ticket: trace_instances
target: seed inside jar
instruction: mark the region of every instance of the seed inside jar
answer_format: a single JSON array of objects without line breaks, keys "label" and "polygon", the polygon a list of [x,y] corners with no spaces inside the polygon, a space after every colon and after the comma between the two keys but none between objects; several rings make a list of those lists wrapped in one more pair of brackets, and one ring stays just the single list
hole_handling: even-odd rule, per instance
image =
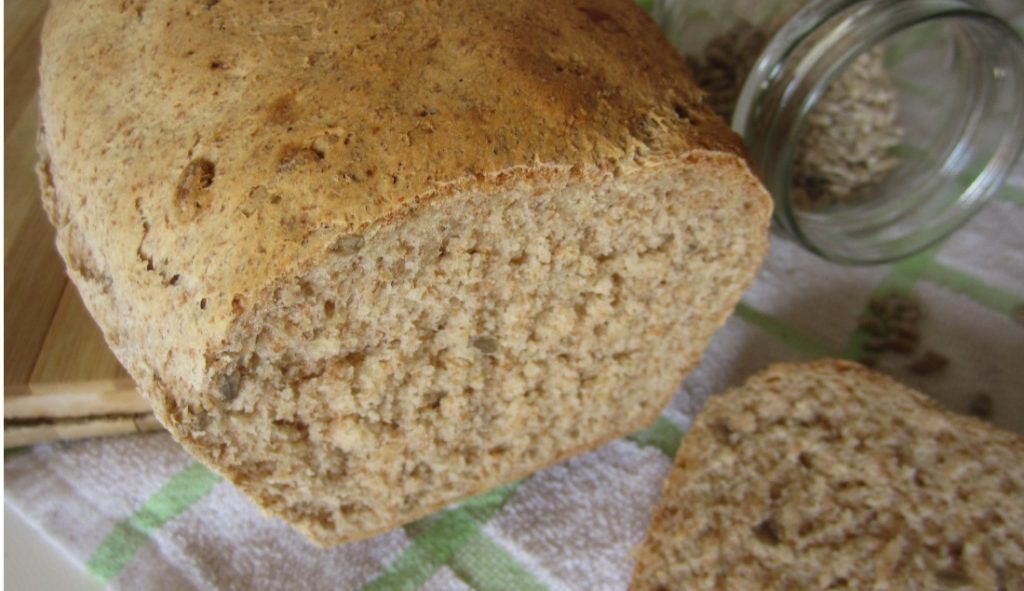
[{"label": "seed inside jar", "polygon": [[[807,117],[807,127],[798,145],[793,168],[792,201],[799,210],[813,210],[872,197],[871,188],[883,182],[901,163],[895,152],[903,139],[905,130],[898,124],[899,110],[895,88],[885,69],[882,48],[878,47],[858,57],[832,84]],[[708,94],[707,104],[727,120],[731,119],[745,80],[773,32],[741,20],[730,29],[712,39],[699,56],[689,56],[685,59],[697,82]]]}]

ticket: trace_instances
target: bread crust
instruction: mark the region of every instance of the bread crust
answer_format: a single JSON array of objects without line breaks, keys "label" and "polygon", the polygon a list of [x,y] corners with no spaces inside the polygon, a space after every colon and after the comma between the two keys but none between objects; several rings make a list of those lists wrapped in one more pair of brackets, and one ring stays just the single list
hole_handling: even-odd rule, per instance
[{"label": "bread crust", "polygon": [[[517,0],[480,7],[472,3],[342,2],[327,6],[311,3],[55,0],[42,35],[40,168],[44,207],[58,231],[58,245],[71,277],[111,347],[171,434],[198,458],[230,480],[213,447],[197,444],[182,421],[181,408],[210,406],[242,352],[255,341],[265,315],[279,305],[274,293],[332,257],[348,238],[371,241],[381,228],[407,220],[427,205],[524,187],[536,190],[643,173],[664,167],[731,175],[746,188],[743,199],[753,233],[763,237],[743,274],[748,285],[765,250],[772,202],[748,166],[740,139],[707,108],[676,54],[647,17],[628,0],[603,0],[581,4]],[[583,452],[641,426],[631,425],[573,453]],[[367,536],[357,536],[317,540],[329,544]],[[662,391],[658,408],[672,395]],[[379,531],[412,518],[404,516]]]},{"label": "bread crust", "polygon": [[[996,465],[986,452],[998,449],[1003,459],[1024,458],[1024,438],[972,417],[949,412],[931,399],[883,375],[852,362],[828,359],[807,363],[776,364],[750,378],[744,385],[711,398],[681,445],[637,561],[631,590],[690,588],[823,588],[840,580],[852,588],[936,588],[928,586],[948,584],[957,588],[1012,588],[1024,563],[1024,546],[1019,542],[1003,546],[1001,552],[974,561],[962,547],[991,545],[1008,530],[1024,526],[1024,506],[1017,491],[987,488],[991,483],[927,481],[940,497],[947,488],[962,487],[962,494],[988,494],[1017,509],[999,516],[999,522],[965,526],[960,517],[987,509],[966,498],[929,517],[933,501],[923,485],[898,482],[906,476],[890,469],[905,463],[925,475],[932,467],[913,456],[932,444],[931,437],[944,437],[942,447],[952,454],[972,449],[971,457],[951,456],[950,462],[970,463],[992,474],[1006,474],[999,487],[1024,487],[1024,474],[1017,464]],[[901,514],[909,523],[878,543],[885,549],[864,556],[859,549],[876,535],[866,526],[847,532],[843,544],[824,551],[800,538],[809,521],[805,520],[796,532],[786,529],[787,511],[795,515],[811,506],[792,507],[791,494],[805,494],[821,482],[802,481],[798,488],[781,487],[774,479],[789,468],[784,459],[772,467],[759,464],[740,481],[743,459],[753,461],[741,449],[763,449],[757,457],[800,451],[804,471],[820,462],[832,465],[831,470],[845,469],[849,458],[830,457],[829,445],[849,454],[862,454],[864,472],[858,475],[883,499],[890,489],[917,491],[918,497],[902,499],[906,505],[839,502],[845,519]],[[895,451],[910,457],[884,464],[886,479],[873,480],[870,463],[890,452],[885,443],[859,440],[865,451],[854,451],[854,442],[833,443],[831,438],[853,438],[831,415],[823,419],[815,413],[827,405],[841,409],[834,412],[855,421],[873,421],[889,427],[906,448]],[[810,380],[840,388],[850,397],[870,400],[851,402],[832,395],[800,404]],[[781,426],[775,421],[788,421],[787,412],[801,415],[796,421],[812,425],[821,421],[836,433],[815,436],[813,428]],[[942,540],[951,537],[961,541],[948,542],[965,556],[943,556]],[[767,437],[772,428],[789,430],[785,441]],[[924,514],[925,532],[914,531],[917,513]],[[715,465],[723,454],[727,457],[734,470]],[[704,494],[718,486],[729,488],[717,496]],[[937,544],[942,550],[930,555],[929,544]],[[749,477],[759,474],[764,486]],[[929,564],[947,558],[951,564]],[[742,496],[744,503],[729,501]]]},{"label": "bread crust", "polygon": [[[576,5],[521,0],[490,5],[484,12],[470,3],[423,6],[403,2],[341,3],[330,9],[299,2],[275,9],[265,3],[62,1],[53,3],[44,27],[40,90],[44,165],[54,188],[44,196],[76,285],[94,285],[84,300],[130,373],[145,384],[156,374],[177,392],[208,393],[240,340],[249,336],[277,287],[325,258],[338,240],[395,220],[432,200],[450,199],[469,186],[497,191],[518,183],[561,177],[588,178],[612,170],[621,175],[693,152],[743,154],[739,139],[702,105],[702,97],[648,17],[625,0]],[[189,167],[206,161],[212,166],[208,187],[187,186]],[[175,317],[174,327],[160,320]]]}]

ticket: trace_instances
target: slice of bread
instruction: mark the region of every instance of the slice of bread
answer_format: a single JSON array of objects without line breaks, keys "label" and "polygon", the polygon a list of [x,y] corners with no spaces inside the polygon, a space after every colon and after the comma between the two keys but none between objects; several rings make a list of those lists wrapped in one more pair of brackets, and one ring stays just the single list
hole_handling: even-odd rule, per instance
[{"label": "slice of bread", "polygon": [[711,399],[682,444],[639,558],[631,590],[723,589],[1024,589],[1024,437],[998,430],[975,419],[945,412],[924,396],[854,363],[824,361],[807,364],[777,365],[751,378],[745,385]]},{"label": "slice of bread", "polygon": [[268,512],[281,517],[322,545],[370,536],[640,428],[655,418],[750,283],[767,248],[771,200],[746,163],[739,138],[709,110],[673,49],[632,0],[421,3],[402,0],[253,2],[54,0],[43,32],[40,101],[43,198],[71,277],[114,351],[174,437]]}]

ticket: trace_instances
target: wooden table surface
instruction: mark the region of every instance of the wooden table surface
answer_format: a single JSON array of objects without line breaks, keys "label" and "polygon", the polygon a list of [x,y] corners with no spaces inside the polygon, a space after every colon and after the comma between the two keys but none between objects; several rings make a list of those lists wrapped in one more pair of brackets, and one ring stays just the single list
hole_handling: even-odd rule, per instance
[{"label": "wooden table surface", "polygon": [[37,161],[35,140],[38,123],[39,39],[48,2],[41,0],[6,0],[5,5],[5,172],[4,181],[5,311],[4,366],[5,447],[58,438],[129,432],[154,427],[147,403],[137,394],[131,381],[107,346],[100,332],[81,301],[76,288],[66,278],[63,262],[54,245],[55,233],[40,204],[40,192],[34,168]]}]

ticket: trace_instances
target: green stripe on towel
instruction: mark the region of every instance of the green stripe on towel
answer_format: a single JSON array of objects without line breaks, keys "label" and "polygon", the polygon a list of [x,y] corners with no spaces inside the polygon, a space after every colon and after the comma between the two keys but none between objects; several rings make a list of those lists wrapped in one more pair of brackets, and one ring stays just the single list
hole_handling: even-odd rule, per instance
[{"label": "green stripe on towel", "polygon": [[999,199],[1006,202],[1020,207],[1024,207],[1024,188],[1011,185],[1005,185],[998,194]]},{"label": "green stripe on towel", "polygon": [[659,450],[672,461],[675,457],[684,432],[681,428],[663,417],[659,417],[652,425],[627,437],[627,439],[639,445],[653,447]]},{"label": "green stripe on towel", "polygon": [[746,322],[760,329],[773,336],[794,350],[809,356],[817,358],[826,357],[834,357],[839,354],[831,348],[802,333],[798,330],[767,314],[741,301],[736,307],[735,311],[736,315]]},{"label": "green stripe on towel", "polygon": [[948,266],[939,262],[933,262],[924,272],[923,279],[931,282],[968,297],[977,303],[993,311],[1015,317],[1024,309],[1024,298],[988,284],[960,270]]},{"label": "green stripe on towel", "polygon": [[492,539],[477,527],[471,539],[457,552],[448,564],[457,577],[477,591],[544,591],[548,588],[541,583],[522,565],[511,556]]},{"label": "green stripe on towel", "polygon": [[432,518],[427,518],[429,525],[418,538],[410,534],[415,541],[407,548],[372,581],[363,587],[363,591],[412,591],[422,586],[466,544],[471,540],[478,525],[468,514],[459,510],[453,510]]},{"label": "green stripe on towel", "polygon": [[372,581],[363,587],[364,591],[414,590],[426,583],[441,567],[451,562],[460,550],[480,534],[479,527],[503,506],[520,485],[522,481],[503,486],[467,501],[458,507],[420,520],[406,526],[406,532],[414,542],[408,547]]},{"label": "green stripe on towel", "polygon": [[140,508],[126,520],[116,524],[113,530],[103,541],[86,563],[87,571],[102,582],[107,583],[114,579],[132,559],[139,550],[149,542],[151,533],[182,513],[208,494],[221,478],[198,462],[192,462],[146,500]]},{"label": "green stripe on towel", "polygon": [[[363,591],[405,590],[412,591],[422,586],[443,566],[449,566],[458,577],[478,591],[505,589],[537,590],[546,588],[520,564],[485,534],[480,529],[512,496],[521,483],[517,482],[464,502],[460,507],[422,519],[405,527],[407,533],[413,541],[378,577],[363,587]],[[653,425],[628,437],[632,441],[643,446],[655,447],[670,459],[674,458],[684,431],[662,416]]]}]

